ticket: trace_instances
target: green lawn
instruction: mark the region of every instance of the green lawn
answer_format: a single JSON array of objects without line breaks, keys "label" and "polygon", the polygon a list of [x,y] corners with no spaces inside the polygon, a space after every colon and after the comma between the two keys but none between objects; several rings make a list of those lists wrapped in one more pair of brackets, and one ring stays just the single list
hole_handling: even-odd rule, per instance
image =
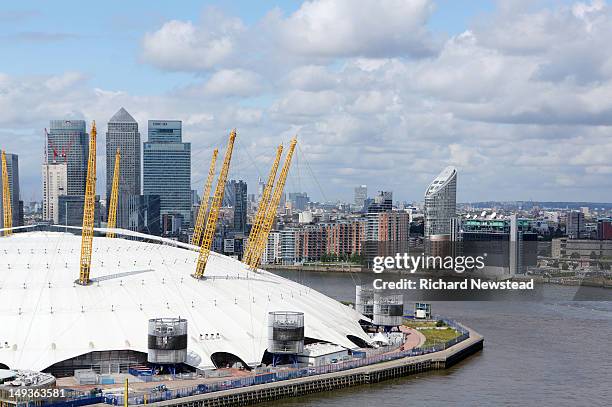
[{"label": "green lawn", "polygon": [[431,346],[435,344],[445,342],[454,338],[460,335],[457,331],[451,328],[445,329],[438,329],[433,328],[429,329],[420,329],[419,331],[426,337],[426,341],[422,347],[426,347]]},{"label": "green lawn", "polygon": [[405,319],[403,325],[407,326],[411,328],[424,327],[432,327],[432,328],[436,326],[436,321],[425,321],[419,320]]}]

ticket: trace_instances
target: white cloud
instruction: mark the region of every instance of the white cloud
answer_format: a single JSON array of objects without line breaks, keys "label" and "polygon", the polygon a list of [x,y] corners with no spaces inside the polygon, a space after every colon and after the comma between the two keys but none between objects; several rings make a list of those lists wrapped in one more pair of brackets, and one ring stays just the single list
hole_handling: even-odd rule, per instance
[{"label": "white cloud", "polygon": [[212,95],[223,96],[251,96],[259,92],[262,88],[262,78],[254,72],[241,69],[236,69],[232,70],[222,70],[214,73],[206,83],[203,88],[204,92]]},{"label": "white cloud", "polygon": [[242,22],[235,18],[228,18],[213,9],[207,9],[202,20],[198,26],[189,21],[171,20],[162,25],[158,30],[145,34],[142,44],[142,59],[164,70],[179,71],[195,71],[208,70],[223,63],[234,53],[236,45],[236,38],[244,29]]},{"label": "white cloud", "polygon": [[279,41],[288,52],[317,57],[361,56],[370,57],[393,56],[401,55],[420,56],[430,55],[436,47],[425,25],[433,10],[433,3],[428,0],[364,0],[357,2],[349,0],[314,0],[303,3],[299,9],[287,18],[279,22]]},{"label": "white cloud", "polygon": [[301,66],[294,69],[287,74],[284,79],[283,82],[286,87],[292,89],[297,89],[307,91],[318,91],[331,89],[337,85],[338,80],[335,74],[331,73],[325,66],[309,65]]}]

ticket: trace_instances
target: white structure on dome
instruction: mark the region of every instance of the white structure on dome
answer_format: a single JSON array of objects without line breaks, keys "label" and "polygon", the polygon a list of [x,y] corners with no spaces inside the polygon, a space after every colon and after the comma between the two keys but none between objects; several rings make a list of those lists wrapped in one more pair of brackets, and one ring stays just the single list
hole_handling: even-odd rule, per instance
[{"label": "white structure on dome", "polygon": [[176,242],[170,244],[161,238],[115,229],[119,233],[159,242],[150,243],[121,239],[93,238],[92,285],[85,287],[75,284],[79,268],[80,236],[55,232],[38,232],[16,233],[7,238],[0,238],[0,283],[2,300],[0,304],[0,343],[9,345],[0,347],[0,368],[45,370],[63,361],[98,351],[134,351],[147,354],[148,321],[153,318],[185,318],[188,322],[188,347],[187,364],[203,369],[213,367],[216,355],[229,354],[249,365],[259,365],[268,345],[267,318],[270,311],[285,310],[304,312],[304,333],[306,337],[350,348],[357,347],[347,336],[353,336],[369,343],[370,339],[357,323],[362,316],[353,309],[309,288],[262,270],[250,272],[242,262],[211,252],[205,280],[198,280],[191,277],[196,265],[198,253],[193,246]]}]

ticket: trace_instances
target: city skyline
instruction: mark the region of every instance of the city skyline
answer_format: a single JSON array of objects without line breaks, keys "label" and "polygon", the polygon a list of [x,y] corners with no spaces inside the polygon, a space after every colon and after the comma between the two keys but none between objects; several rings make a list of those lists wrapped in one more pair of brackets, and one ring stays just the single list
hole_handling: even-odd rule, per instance
[{"label": "city skyline", "polygon": [[[98,190],[104,196],[106,123],[122,106],[133,115],[143,134],[149,119],[182,120],[185,142],[193,143],[191,188],[198,190],[207,172],[206,161],[215,147],[221,147],[230,128],[238,128],[237,163],[230,169],[230,177],[255,185],[271,162],[275,146],[297,133],[300,140],[296,163],[287,183],[287,192],[306,191],[316,201],[353,201],[354,188],[365,183],[371,191],[392,190],[397,200],[422,201],[427,184],[442,168],[453,164],[461,174],[458,202],[494,200],[586,201],[612,202],[612,167],[607,162],[607,153],[612,150],[609,127],[612,108],[604,93],[612,85],[611,56],[604,42],[610,35],[611,12],[607,2],[474,2],[460,7],[448,1],[361,2],[358,9],[345,0],[319,0],[304,3],[287,1],[263,5],[188,2],[180,11],[158,2],[154,11],[143,12],[143,2],[130,3],[121,15],[105,12],[107,5],[98,5],[99,26],[89,27],[87,14],[65,2],[36,6],[26,1],[0,12],[0,36],[6,57],[0,76],[0,148],[20,156],[21,199],[41,199],[41,171],[43,130],[51,120],[76,119],[99,123]],[[68,13],[74,23],[62,30],[49,23]],[[126,28],[124,14],[139,14],[139,23]],[[343,34],[333,22],[340,19],[345,22]],[[326,41],[325,30],[332,30],[334,41]],[[32,64],[34,57],[50,63]]]}]

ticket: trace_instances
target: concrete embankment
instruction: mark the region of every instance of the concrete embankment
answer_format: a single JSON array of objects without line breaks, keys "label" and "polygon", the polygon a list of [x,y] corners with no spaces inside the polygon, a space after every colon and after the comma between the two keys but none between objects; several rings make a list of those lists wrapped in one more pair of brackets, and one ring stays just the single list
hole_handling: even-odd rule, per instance
[{"label": "concrete embankment", "polygon": [[322,263],[320,264],[294,265],[279,265],[267,264],[264,266],[266,270],[273,271],[277,270],[288,271],[298,271],[321,272],[349,272],[353,273],[358,272],[365,272],[370,270],[360,265],[354,264],[328,264]]},{"label": "concrete embankment", "polygon": [[255,404],[275,400],[359,385],[374,383],[389,379],[400,377],[432,370],[445,369],[455,364],[469,356],[483,349],[484,338],[476,332],[470,329],[470,334],[469,338],[452,346],[445,350],[429,354],[411,357],[370,365],[348,370],[307,377],[294,379],[199,395],[154,403],[149,404],[153,406],[186,407],[241,406]]}]

